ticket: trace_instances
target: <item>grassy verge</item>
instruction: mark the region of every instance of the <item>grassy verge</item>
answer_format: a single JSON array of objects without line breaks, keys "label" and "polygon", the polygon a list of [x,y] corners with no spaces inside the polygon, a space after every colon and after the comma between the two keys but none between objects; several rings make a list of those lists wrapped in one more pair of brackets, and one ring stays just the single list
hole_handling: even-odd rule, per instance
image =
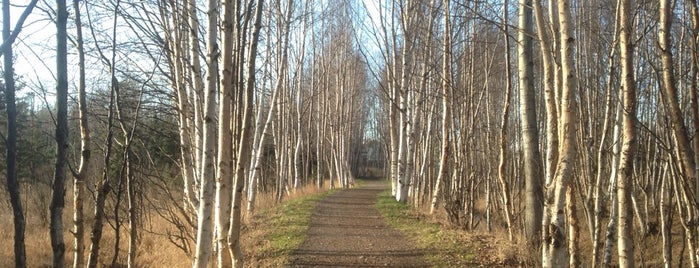
[{"label": "grassy verge", "polygon": [[466,248],[478,245],[468,245],[463,241],[461,233],[455,230],[446,229],[439,225],[417,217],[415,213],[408,205],[399,203],[390,195],[390,189],[380,194],[380,195],[376,206],[389,225],[403,233],[419,249],[424,250],[427,261],[434,267],[455,267],[474,266],[476,257],[472,248]]},{"label": "grassy verge", "polygon": [[265,211],[263,211],[254,217],[251,224],[255,230],[251,230],[252,240],[256,241],[251,246],[258,248],[253,252],[251,252],[251,265],[258,267],[273,267],[283,266],[286,261],[289,254],[295,249],[299,247],[304,240],[308,229],[311,216],[318,201],[335,191],[331,190],[323,193],[308,195],[291,200]]}]

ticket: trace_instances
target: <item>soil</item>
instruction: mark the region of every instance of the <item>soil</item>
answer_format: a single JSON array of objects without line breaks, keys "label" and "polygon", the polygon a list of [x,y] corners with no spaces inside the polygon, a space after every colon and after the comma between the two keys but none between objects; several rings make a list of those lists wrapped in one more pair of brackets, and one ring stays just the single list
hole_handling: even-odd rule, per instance
[{"label": "soil", "polygon": [[374,180],[367,182],[359,188],[343,190],[326,197],[318,203],[312,216],[306,239],[297,250],[292,253],[287,264],[288,267],[429,267],[423,258],[424,253],[411,246],[411,243],[396,230],[392,229],[385,221],[375,206],[379,193],[386,189],[387,185],[383,181]]}]

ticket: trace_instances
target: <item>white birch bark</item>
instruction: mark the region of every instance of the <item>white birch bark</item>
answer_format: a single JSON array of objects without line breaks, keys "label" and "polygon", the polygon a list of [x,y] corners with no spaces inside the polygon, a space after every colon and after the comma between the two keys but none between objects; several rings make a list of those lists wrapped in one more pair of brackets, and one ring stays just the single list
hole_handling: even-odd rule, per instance
[{"label": "white birch bark", "polygon": [[533,59],[532,36],[534,35],[532,17],[532,0],[519,0],[519,26],[517,47],[519,56],[518,57],[519,96],[520,102],[519,110],[521,120],[525,185],[525,220],[524,233],[526,241],[533,245],[539,245],[543,207],[543,194],[542,190],[543,176],[541,158],[539,147],[539,135],[535,103],[535,96],[533,70]]},{"label": "white birch bark", "polygon": [[633,168],[633,156],[635,155],[636,139],[635,126],[637,105],[636,104],[636,96],[633,59],[633,23],[632,0],[621,0],[619,10],[621,23],[620,24],[620,50],[622,74],[623,112],[622,120],[623,138],[619,166],[620,172],[618,180],[618,201],[619,213],[617,239],[618,241],[618,258],[620,267],[634,267],[633,217],[631,203],[633,182],[632,178]]},{"label": "white birch bark", "polygon": [[218,132],[217,166],[215,188],[215,205],[214,212],[217,261],[218,267],[226,267],[229,260],[228,251],[227,234],[230,227],[230,219],[232,195],[232,186],[233,182],[231,169],[233,164],[232,153],[232,141],[233,137],[232,126],[232,118],[233,113],[232,109],[234,83],[237,83],[234,78],[238,72],[233,62],[234,58],[234,41],[237,35],[234,31],[235,26],[234,13],[236,8],[233,0],[227,0],[222,3],[223,12],[222,31],[221,69],[219,89]]},{"label": "white birch bark", "polygon": [[567,247],[565,225],[565,197],[567,189],[573,175],[572,167],[576,152],[575,143],[576,119],[575,109],[576,105],[575,94],[577,87],[577,75],[574,67],[575,63],[574,53],[575,41],[569,0],[558,0],[558,12],[561,40],[561,59],[562,75],[561,104],[559,124],[562,137],[559,149],[559,158],[557,164],[555,180],[553,182],[553,191],[546,205],[547,212],[550,218],[545,227],[545,231],[542,262],[542,267],[561,267],[568,264],[566,253]]},{"label": "white birch bark", "polygon": [[603,264],[607,265],[611,264],[612,253],[617,230],[618,210],[617,193],[618,195],[617,186],[617,180],[620,160],[621,140],[621,126],[622,108],[619,104],[616,109],[616,113],[613,133],[612,138],[612,165],[609,179],[610,183],[610,189],[609,189],[611,205],[610,212],[609,221],[605,235],[605,241],[603,253]]},{"label": "white birch bark", "polygon": [[91,136],[87,112],[87,103],[85,79],[85,64],[83,44],[82,25],[80,14],[79,1],[73,0],[73,6],[75,14],[76,34],[76,43],[79,62],[78,102],[80,126],[81,148],[80,161],[77,173],[74,174],[74,178],[73,221],[74,247],[73,262],[73,267],[80,267],[84,266],[85,257],[84,256],[85,251],[84,236],[84,206],[83,202],[84,198],[85,184],[90,167],[89,162],[91,154]]},{"label": "white birch bark", "polygon": [[215,173],[215,164],[214,160],[216,143],[215,139],[216,131],[216,99],[218,80],[218,60],[220,52],[217,41],[218,25],[219,1],[209,0],[207,9],[208,21],[207,46],[207,56],[208,66],[204,108],[205,106],[203,137],[203,156],[201,160],[202,174],[201,178],[200,199],[197,218],[197,232],[195,253],[193,267],[198,268],[206,268],[211,254],[211,248],[213,236],[212,223],[213,202]]}]

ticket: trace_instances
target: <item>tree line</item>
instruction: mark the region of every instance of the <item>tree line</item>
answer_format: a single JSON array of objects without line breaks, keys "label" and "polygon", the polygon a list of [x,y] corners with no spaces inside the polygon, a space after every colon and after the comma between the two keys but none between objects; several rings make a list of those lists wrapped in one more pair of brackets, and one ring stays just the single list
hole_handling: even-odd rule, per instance
[{"label": "tree line", "polygon": [[[561,0],[477,1],[443,0],[308,1],[252,0],[201,1],[191,0],[73,2],[70,8],[60,0],[55,3],[31,1],[12,29],[9,1],[3,2],[3,130],[8,196],[13,211],[15,266],[27,266],[24,241],[27,188],[43,184],[51,196],[46,219],[51,236],[54,266],[65,266],[68,247],[62,237],[69,231],[73,237],[73,267],[100,265],[101,237],[106,224],[117,237],[110,264],[138,265],[139,232],[148,231],[144,221],[149,217],[163,217],[178,230],[168,238],[192,258],[194,267],[244,265],[239,239],[243,215],[253,215],[259,194],[273,194],[277,203],[305,184],[323,188],[352,187],[357,176],[383,175],[390,180],[396,200],[446,216],[451,225],[466,230],[503,230],[511,241],[532,247],[533,264],[548,267],[617,265],[625,267],[659,264],[643,258],[647,252],[657,252],[665,266],[697,266],[698,153],[699,109],[697,102],[699,15],[696,1],[583,1]],[[54,89],[13,73],[13,50],[20,46],[22,24],[33,8],[56,25],[56,45],[45,49],[56,54]],[[61,222],[68,193],[72,195],[73,226]],[[127,257],[119,256],[120,237],[127,238]]]},{"label": "tree line", "polygon": [[[697,73],[696,41],[699,20],[696,1],[550,1],[530,0],[493,2],[444,0],[382,2],[381,26],[373,34],[375,42],[381,45],[381,86],[385,124],[381,134],[391,164],[386,173],[391,179],[396,200],[427,208],[433,213],[444,207],[450,222],[466,230],[503,228],[510,240],[532,247],[533,262],[544,267],[617,265],[624,267],[648,265],[697,267],[696,251],[697,165]],[[663,262],[644,259],[646,252],[656,252]]]}]

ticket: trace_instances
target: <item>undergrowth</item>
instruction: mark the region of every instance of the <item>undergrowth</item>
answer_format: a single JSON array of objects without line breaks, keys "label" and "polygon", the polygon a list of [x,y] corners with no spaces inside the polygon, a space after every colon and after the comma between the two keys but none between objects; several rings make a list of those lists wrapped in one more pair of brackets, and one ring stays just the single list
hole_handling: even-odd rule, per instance
[{"label": "undergrowth", "polygon": [[284,264],[287,258],[293,250],[297,249],[305,239],[307,231],[309,227],[310,219],[318,201],[330,194],[335,192],[335,189],[321,193],[302,197],[291,200],[269,210],[260,212],[255,218],[257,229],[266,230],[262,235],[265,241],[261,243],[255,262],[255,266],[280,266]]},{"label": "undergrowth", "polygon": [[417,248],[426,252],[425,256],[427,261],[434,267],[460,267],[476,265],[475,261],[476,257],[472,250],[464,244],[458,231],[447,229],[438,224],[419,218],[408,205],[397,202],[391,195],[389,190],[380,193],[376,206],[389,225],[403,233],[411,242],[414,242]]}]

